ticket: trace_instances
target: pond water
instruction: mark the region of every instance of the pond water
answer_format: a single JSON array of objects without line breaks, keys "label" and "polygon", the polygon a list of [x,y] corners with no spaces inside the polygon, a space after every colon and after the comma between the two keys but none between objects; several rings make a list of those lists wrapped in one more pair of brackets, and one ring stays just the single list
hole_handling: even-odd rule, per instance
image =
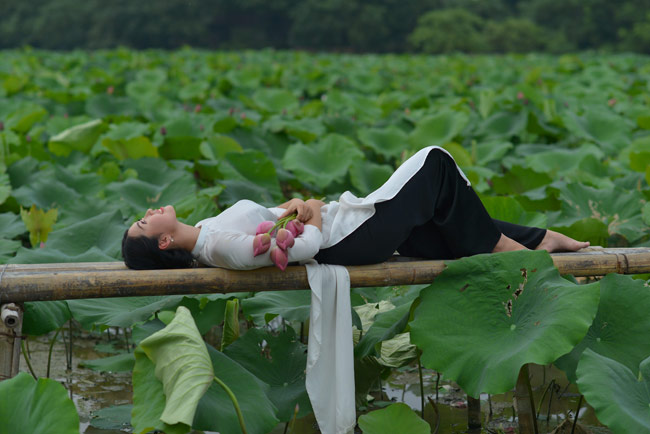
[{"label": "pond water", "polygon": [[[131,373],[101,373],[78,366],[81,362],[111,355],[111,351],[125,350],[124,336],[111,329],[111,338],[107,332],[101,334],[75,333],[73,340],[72,371],[67,370],[66,354],[62,336],[57,339],[52,356],[50,377],[60,382],[68,389],[80,416],[82,434],[117,434],[131,432],[129,425],[120,425],[119,415],[112,424],[103,420],[110,429],[100,429],[91,425],[98,425],[97,419],[93,420],[95,413],[100,409],[131,404],[132,394]],[[517,429],[512,393],[497,395],[481,394],[481,417],[483,428],[479,430],[467,431],[467,397],[455,383],[441,378],[438,383],[438,396],[436,401],[436,388],[437,374],[431,370],[423,369],[424,395],[435,400],[440,420],[438,434],[467,433],[516,433]],[[578,406],[579,395],[575,385],[570,385],[563,372],[551,366],[532,365],[530,371],[536,406],[552,381],[554,385],[548,390],[541,406],[538,422],[540,433],[548,433],[568,417],[572,418]],[[404,402],[419,413],[421,407],[420,388],[417,366],[408,366],[394,371],[392,375],[369,398],[369,407],[358,412],[371,411],[394,402]],[[28,346],[32,366],[37,376],[46,376],[50,336],[29,339]],[[599,423],[592,408],[583,401],[579,413],[579,422],[595,434],[608,434],[612,432]],[[316,434],[320,433],[312,414],[295,422],[293,434]],[[433,428],[436,424],[437,417],[433,407],[425,400],[424,418]],[[285,424],[279,424],[271,434],[285,434]],[[29,372],[25,359],[21,357],[21,371]],[[129,407],[122,407],[123,414],[129,414]]]}]

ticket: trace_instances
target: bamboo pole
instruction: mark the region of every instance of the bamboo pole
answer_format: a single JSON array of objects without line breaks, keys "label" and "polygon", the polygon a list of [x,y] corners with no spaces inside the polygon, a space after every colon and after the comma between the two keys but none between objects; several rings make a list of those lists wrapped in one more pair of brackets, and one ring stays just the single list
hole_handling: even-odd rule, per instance
[{"label": "bamboo pole", "polygon": [[[98,263],[33,264],[26,265],[14,264],[5,266],[0,283],[0,303],[15,302],[155,295],[248,292],[306,289],[308,285],[306,270],[304,266],[290,266],[284,272],[272,267],[248,271],[240,271],[212,268],[169,270],[129,270],[120,262]],[[574,253],[551,254],[553,260],[562,274],[572,274],[576,276],[596,276],[610,273],[633,274],[650,272],[650,248],[624,249],[596,249],[592,248]],[[445,267],[444,261],[426,261],[409,258],[396,258],[385,263],[362,266],[348,266],[351,287],[362,287],[423,284],[431,282]]]}]

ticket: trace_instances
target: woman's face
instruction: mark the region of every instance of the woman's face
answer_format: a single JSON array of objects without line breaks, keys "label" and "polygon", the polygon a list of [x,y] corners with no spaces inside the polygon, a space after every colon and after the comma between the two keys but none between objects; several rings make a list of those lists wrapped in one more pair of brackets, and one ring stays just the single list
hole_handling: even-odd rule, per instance
[{"label": "woman's face", "polygon": [[162,234],[169,234],[173,233],[177,223],[175,210],[172,205],[168,205],[157,209],[148,209],[145,214],[144,217],[137,221],[130,227],[128,232],[130,237],[147,236],[147,237],[158,236]]}]

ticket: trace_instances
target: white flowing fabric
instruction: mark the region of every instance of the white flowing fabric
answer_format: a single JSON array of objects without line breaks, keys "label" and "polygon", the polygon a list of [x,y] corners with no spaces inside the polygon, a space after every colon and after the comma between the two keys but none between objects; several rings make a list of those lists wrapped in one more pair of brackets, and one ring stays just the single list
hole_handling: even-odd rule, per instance
[{"label": "white flowing fabric", "polygon": [[306,380],[306,387],[320,430],[323,434],[348,434],[353,432],[356,420],[352,328],[349,273],[345,267],[336,265],[319,264],[313,259],[305,264],[311,289],[311,303]]}]

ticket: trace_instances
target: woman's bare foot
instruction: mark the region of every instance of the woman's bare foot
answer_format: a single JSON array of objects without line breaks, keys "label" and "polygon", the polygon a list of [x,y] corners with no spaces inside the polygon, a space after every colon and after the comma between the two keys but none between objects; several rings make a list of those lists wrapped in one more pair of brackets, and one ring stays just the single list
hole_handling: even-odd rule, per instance
[{"label": "woman's bare foot", "polygon": [[555,252],[573,252],[590,246],[590,242],[581,242],[554,231],[547,230],[546,234],[541,242],[536,248],[536,250],[546,250],[550,253]]},{"label": "woman's bare foot", "polygon": [[492,252],[493,253],[521,250],[526,250],[527,248],[521,244],[506,236],[502,234],[498,242],[494,248]]}]

